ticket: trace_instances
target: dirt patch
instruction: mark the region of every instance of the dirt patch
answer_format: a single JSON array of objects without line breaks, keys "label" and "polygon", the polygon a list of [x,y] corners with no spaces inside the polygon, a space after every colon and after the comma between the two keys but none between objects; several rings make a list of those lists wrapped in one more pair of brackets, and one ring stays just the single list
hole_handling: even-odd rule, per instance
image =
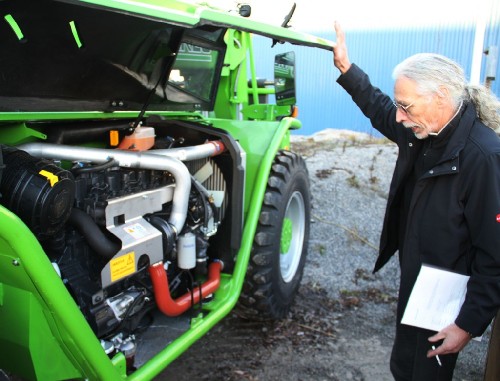
[{"label": "dirt patch", "polygon": [[[353,324],[359,327],[364,324],[357,312],[360,308],[373,304],[372,296],[377,293],[378,303],[394,303],[382,297],[380,291],[370,290],[350,295],[345,294],[339,299],[330,298],[327,291],[306,283],[301,288],[289,316],[285,319],[277,321],[257,321],[238,308],[171,365],[158,379],[165,380],[204,380],[208,381],[265,380],[288,380],[292,381],[313,380],[372,380],[384,378],[366,378],[366,374],[359,369],[359,362],[356,358],[360,351],[364,353],[363,360],[364,364],[379,363],[388,351],[377,337],[365,337],[354,345],[344,337],[348,325]],[[366,351],[371,352],[372,361],[367,359]]]},{"label": "dirt patch", "polygon": [[[312,219],[308,258],[301,287],[288,317],[279,321],[256,321],[237,308],[168,367],[157,379],[183,381],[284,381],[387,381],[392,380],[388,364],[394,335],[399,269],[396,255],[379,273],[372,274],[390,181],[398,149],[385,141],[376,141],[356,135],[342,135],[343,139],[327,140],[304,139],[301,144],[293,143],[293,149],[305,156],[310,176],[312,196]],[[453,381],[482,381],[489,334],[488,330],[482,342],[471,342],[459,357]]]}]

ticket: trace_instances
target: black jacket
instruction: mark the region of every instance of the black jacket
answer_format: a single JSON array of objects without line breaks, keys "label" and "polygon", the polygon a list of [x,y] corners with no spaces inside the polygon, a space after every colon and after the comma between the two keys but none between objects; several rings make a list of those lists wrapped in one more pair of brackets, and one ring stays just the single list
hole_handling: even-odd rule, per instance
[{"label": "black jacket", "polygon": [[[372,85],[367,75],[357,65],[352,65],[349,71],[339,77],[338,82],[350,95],[375,128],[400,148],[391,184],[381,237],[379,254],[374,271],[383,267],[394,253],[399,249],[401,272],[401,280],[398,309],[398,320],[401,317],[422,263],[428,264],[469,275],[466,299],[456,320],[458,326],[475,336],[481,335],[494,317],[500,305],[500,140],[495,132],[480,122],[473,104],[466,104],[447,135],[445,143],[434,165],[415,178],[415,167],[434,138],[417,139],[411,131],[396,121],[396,111],[391,98]],[[408,193],[408,182],[414,177],[410,193]],[[401,229],[402,220],[406,227]],[[404,203],[405,197],[411,195]]]}]

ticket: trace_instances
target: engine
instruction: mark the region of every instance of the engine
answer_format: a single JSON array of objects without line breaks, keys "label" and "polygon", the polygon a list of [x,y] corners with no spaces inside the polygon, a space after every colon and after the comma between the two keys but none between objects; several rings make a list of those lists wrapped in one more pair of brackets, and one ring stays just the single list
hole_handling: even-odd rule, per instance
[{"label": "engine", "polygon": [[[222,265],[207,255],[210,237],[216,234],[225,209],[226,185],[220,170],[211,157],[224,149],[221,143],[212,143],[190,148],[194,153],[163,150],[146,154],[128,151],[74,147],[41,143],[31,144],[17,148],[2,146],[3,166],[0,190],[2,204],[20,217],[38,239],[58,273],[97,336],[104,343],[113,343],[124,347],[132,345],[133,333],[147,321],[148,313],[156,307],[169,316],[179,315],[207,296],[201,292],[201,283],[205,282],[203,291],[211,294],[217,286]],[[179,154],[186,158],[186,162],[179,160]]]}]

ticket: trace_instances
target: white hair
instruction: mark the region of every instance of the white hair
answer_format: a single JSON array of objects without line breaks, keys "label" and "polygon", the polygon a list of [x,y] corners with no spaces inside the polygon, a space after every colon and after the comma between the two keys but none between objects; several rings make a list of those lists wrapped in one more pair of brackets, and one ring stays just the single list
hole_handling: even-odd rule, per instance
[{"label": "white hair", "polygon": [[403,76],[413,81],[417,84],[417,91],[422,95],[427,95],[436,94],[443,95],[440,89],[445,88],[449,91],[449,99],[456,109],[464,101],[471,101],[475,105],[478,118],[486,125],[495,130],[500,130],[500,102],[496,96],[487,88],[481,85],[470,85],[466,80],[462,67],[452,60],[444,56],[430,53],[419,53],[406,59],[396,66],[393,71],[393,78],[396,79]]}]

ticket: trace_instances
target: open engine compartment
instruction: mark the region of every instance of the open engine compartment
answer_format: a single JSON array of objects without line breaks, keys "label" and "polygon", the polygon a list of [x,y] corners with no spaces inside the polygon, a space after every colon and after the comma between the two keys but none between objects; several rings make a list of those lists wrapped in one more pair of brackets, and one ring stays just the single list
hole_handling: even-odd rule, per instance
[{"label": "open engine compartment", "polygon": [[[240,242],[242,225],[245,156],[237,142],[225,132],[196,122],[168,121],[152,118],[130,134],[129,123],[92,125],[90,129],[55,123],[38,124],[30,127],[47,136],[46,142],[31,142],[16,147],[1,145],[0,203],[20,217],[38,239],[46,254],[106,352],[112,355],[120,350],[130,360],[126,363],[132,368],[136,348],[135,332],[151,322],[150,315],[156,308],[168,317],[178,316],[211,300],[219,285],[222,271],[231,272]],[[147,151],[135,150],[142,136],[146,134],[152,145]],[[127,149],[113,147],[110,137],[116,134],[119,142],[127,141]]]},{"label": "open engine compartment", "polygon": [[224,318],[239,302],[258,317],[283,318],[288,312],[301,281],[306,258],[310,216],[309,178],[304,160],[290,149],[290,131],[302,127],[295,108],[295,55],[291,52],[273,54],[274,81],[259,77],[253,45],[253,34],[269,38],[269,47],[289,43],[330,50],[333,42],[288,28],[294,6],[281,27],[251,19],[248,4],[238,4],[237,9],[220,9],[207,2],[140,0],[2,0],[0,34],[4,54],[0,60],[0,306],[0,368],[28,380],[78,379],[93,380],[151,380]]}]

